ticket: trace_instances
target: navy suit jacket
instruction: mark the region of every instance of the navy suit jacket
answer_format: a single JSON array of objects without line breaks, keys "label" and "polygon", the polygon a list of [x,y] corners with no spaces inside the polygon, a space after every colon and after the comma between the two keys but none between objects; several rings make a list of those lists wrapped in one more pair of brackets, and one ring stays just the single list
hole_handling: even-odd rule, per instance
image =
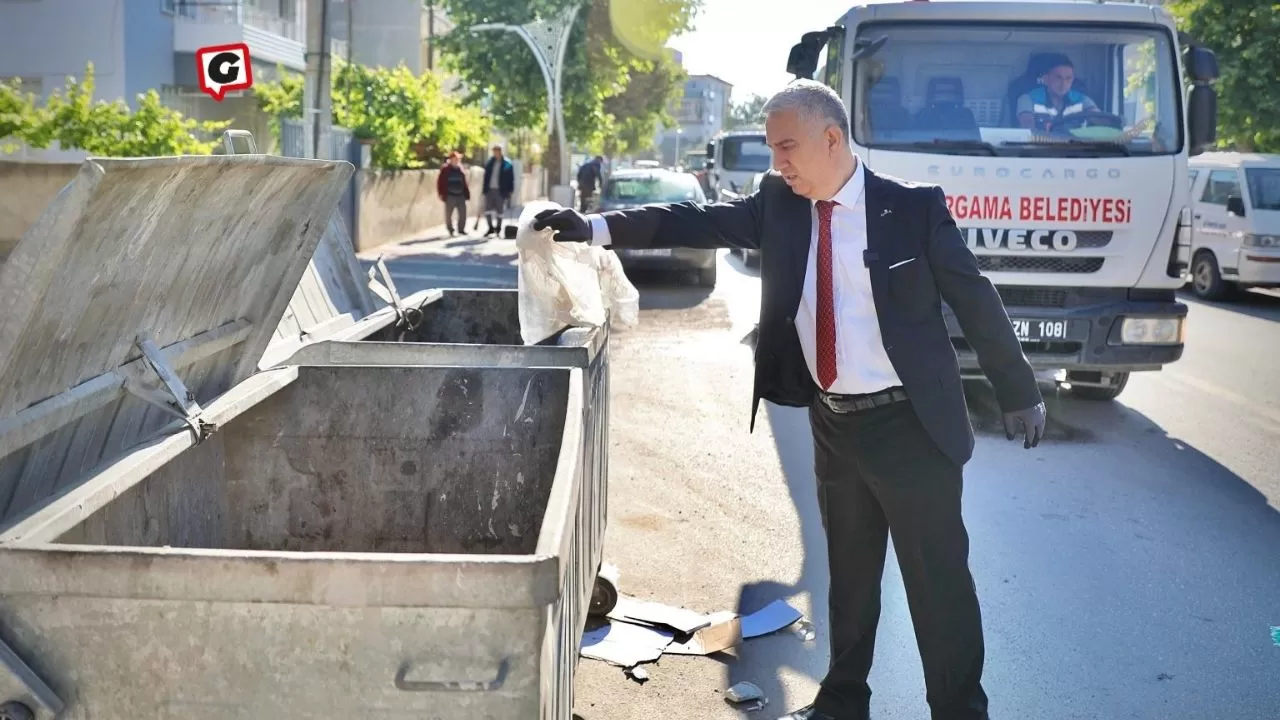
[{"label": "navy suit jacket", "polygon": [[[1043,401],[1033,371],[1021,348],[997,291],[980,270],[945,203],[944,191],[936,185],[910,183],[866,170],[867,260],[883,345],[919,418],[937,445],[957,464],[964,464],[972,455],[974,441],[956,355],[942,313],[943,300],[952,309],[1006,413],[1029,408]],[[811,201],[792,192],[777,172],[769,172],[753,195],[729,202],[660,204],[604,213],[614,248],[746,248],[760,252],[762,292],[751,416],[752,430],[760,399],[787,406],[809,406],[818,388],[805,362],[794,322],[801,297],[811,240]]]}]

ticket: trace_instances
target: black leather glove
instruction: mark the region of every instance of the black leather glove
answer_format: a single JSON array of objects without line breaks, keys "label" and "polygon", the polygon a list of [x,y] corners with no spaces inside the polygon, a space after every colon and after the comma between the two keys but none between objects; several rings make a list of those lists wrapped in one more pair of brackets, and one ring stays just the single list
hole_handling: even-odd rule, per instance
[{"label": "black leather glove", "polygon": [[561,242],[589,242],[592,238],[593,234],[591,225],[584,215],[572,209],[567,208],[560,210],[545,210],[535,215],[532,226],[534,230],[539,231],[550,228],[556,231],[555,240]]},{"label": "black leather glove", "polygon": [[1044,435],[1047,419],[1045,403],[1041,402],[1033,407],[1019,411],[1006,413],[1003,416],[1007,440],[1015,440],[1020,428],[1024,435],[1024,448],[1029,449],[1037,446]]}]

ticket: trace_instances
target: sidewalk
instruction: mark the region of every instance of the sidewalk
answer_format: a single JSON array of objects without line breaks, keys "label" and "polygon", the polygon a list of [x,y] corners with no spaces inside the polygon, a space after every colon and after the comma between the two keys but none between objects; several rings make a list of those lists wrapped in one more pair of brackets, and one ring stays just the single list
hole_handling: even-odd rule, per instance
[{"label": "sidewalk", "polygon": [[[469,213],[463,230],[450,237],[447,226],[443,224],[429,228],[411,239],[380,244],[356,254],[360,260],[373,260],[380,256],[391,258],[424,253],[423,246],[433,246],[430,251],[434,254],[461,256],[479,254],[489,254],[500,249],[514,252],[514,241],[504,239],[500,236],[484,237],[489,225],[482,214],[479,218]],[[505,211],[503,225],[514,225],[523,209],[524,205],[514,205]],[[481,246],[486,246],[493,242],[493,248],[486,247],[481,251]]]},{"label": "sidewalk", "polygon": [[[474,217],[468,217],[465,232],[450,237],[446,226],[442,225],[429,229],[413,239],[396,243],[387,243],[356,254],[365,271],[380,257],[384,260],[401,295],[405,296],[426,288],[470,288],[513,289],[517,286],[515,242],[499,236],[483,237],[488,227],[482,216],[477,230]],[[504,224],[513,226],[524,206],[510,207],[504,216]]]}]

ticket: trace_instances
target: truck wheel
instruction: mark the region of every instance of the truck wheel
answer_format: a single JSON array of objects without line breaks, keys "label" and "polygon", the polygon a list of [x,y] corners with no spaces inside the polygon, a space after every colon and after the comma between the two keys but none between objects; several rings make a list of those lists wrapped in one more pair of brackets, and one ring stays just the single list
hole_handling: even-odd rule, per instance
[{"label": "truck wheel", "polygon": [[1222,278],[1218,264],[1213,253],[1206,251],[1200,251],[1192,262],[1191,281],[1193,294],[1202,299],[1211,301],[1225,299],[1230,295],[1233,288],[1232,284]]},{"label": "truck wheel", "polygon": [[[1084,400],[1097,401],[1110,401],[1118,397],[1127,385],[1130,373],[1126,372],[1116,373],[1113,379],[1113,384],[1109,387],[1081,386],[1073,385],[1070,390],[1072,395]],[[1073,373],[1067,372],[1067,383],[1071,382]]]}]

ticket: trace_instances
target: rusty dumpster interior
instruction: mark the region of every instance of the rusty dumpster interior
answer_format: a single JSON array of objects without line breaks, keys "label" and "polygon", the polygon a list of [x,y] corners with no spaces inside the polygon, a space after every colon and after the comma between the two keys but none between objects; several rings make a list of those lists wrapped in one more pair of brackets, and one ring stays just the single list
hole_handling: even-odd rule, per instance
[{"label": "rusty dumpster interior", "polygon": [[60,543],[281,551],[467,554],[532,554],[535,550],[561,451],[570,380],[568,369],[357,367],[300,367],[297,380],[218,430],[212,437],[176,458],[58,538]]}]

